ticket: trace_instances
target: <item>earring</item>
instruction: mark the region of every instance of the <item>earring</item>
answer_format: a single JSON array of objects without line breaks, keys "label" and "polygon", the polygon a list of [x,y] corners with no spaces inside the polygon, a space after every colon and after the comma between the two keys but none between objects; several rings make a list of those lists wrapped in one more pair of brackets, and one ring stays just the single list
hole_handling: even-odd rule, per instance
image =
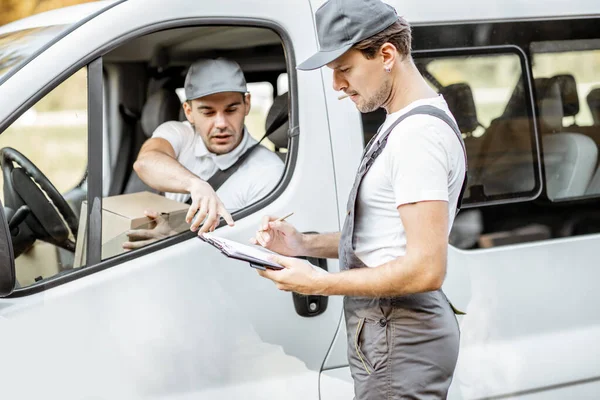
[{"label": "earring", "polygon": [[385,70],[388,74],[389,73],[391,72],[391,68],[387,67],[386,66]]}]

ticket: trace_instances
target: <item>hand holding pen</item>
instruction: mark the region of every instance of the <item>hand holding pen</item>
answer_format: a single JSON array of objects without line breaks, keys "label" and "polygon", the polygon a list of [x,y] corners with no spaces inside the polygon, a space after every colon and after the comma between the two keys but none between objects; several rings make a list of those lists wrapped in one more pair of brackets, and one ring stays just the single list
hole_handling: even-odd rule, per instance
[{"label": "hand holding pen", "polygon": [[303,238],[303,234],[297,231],[295,227],[284,220],[294,213],[291,213],[287,215],[279,218],[272,216],[267,216],[263,217],[261,224],[258,229],[254,238],[249,239],[251,243],[258,245],[280,254],[288,256],[299,256],[304,253]]}]

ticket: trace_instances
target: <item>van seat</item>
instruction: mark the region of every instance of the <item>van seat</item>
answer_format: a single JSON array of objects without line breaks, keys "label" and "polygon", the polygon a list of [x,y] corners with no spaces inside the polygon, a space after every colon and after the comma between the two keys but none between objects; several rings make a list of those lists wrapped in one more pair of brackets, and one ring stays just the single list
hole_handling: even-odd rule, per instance
[{"label": "van seat", "polygon": [[594,125],[600,126],[600,86],[599,88],[595,88],[590,91],[586,97],[587,102],[592,115]]},{"label": "van seat", "polygon": [[[175,120],[179,120],[179,112],[182,107],[179,98],[175,92],[165,88],[161,88],[150,95],[146,101],[142,109],[140,122],[143,133],[149,139],[158,126],[165,122]],[[124,189],[124,193],[134,193],[142,191],[149,191],[154,193],[158,192],[144,183],[138,176],[136,172],[132,169]]]},{"label": "van seat", "polygon": [[265,132],[272,130],[272,132],[268,135],[268,139],[274,144],[277,155],[285,162],[286,153],[278,150],[287,150],[288,146],[289,132],[289,100],[287,92],[275,97],[275,98],[267,114],[265,125]]},{"label": "van seat", "polygon": [[550,200],[581,196],[585,194],[595,169],[598,156],[598,149],[594,141],[585,135],[578,133],[564,133],[545,135],[543,139],[544,163],[546,174],[547,193]]}]

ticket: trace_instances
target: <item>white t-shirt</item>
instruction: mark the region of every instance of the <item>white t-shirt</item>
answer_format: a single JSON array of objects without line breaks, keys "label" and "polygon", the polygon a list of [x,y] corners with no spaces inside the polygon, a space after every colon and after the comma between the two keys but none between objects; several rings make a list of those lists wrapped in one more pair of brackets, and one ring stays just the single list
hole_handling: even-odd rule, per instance
[{"label": "white t-shirt", "polygon": [[[245,207],[266,196],[278,183],[284,171],[284,164],[278,156],[266,148],[259,145],[221,186],[216,192],[227,210],[231,212]],[[219,155],[210,152],[206,147],[200,135],[195,133],[189,122],[170,121],[162,124],[154,131],[152,138],[161,138],[167,140],[173,148],[178,161],[187,169],[202,179],[206,181],[219,169],[223,170],[233,165],[246,150],[257,142],[245,129],[241,143],[230,153]],[[174,193],[166,192],[165,197],[184,203],[191,196],[187,193]]]},{"label": "white t-shirt", "polygon": [[[436,117],[427,115],[415,115],[409,117],[397,125],[388,137],[387,145],[366,174],[360,186],[356,206],[355,229],[355,253],[367,266],[374,267],[404,255],[406,250],[406,236],[397,207],[401,205],[423,201],[439,200],[448,202],[449,232],[455,217],[458,197],[463,183],[465,172],[464,152],[455,132],[443,121]],[[417,106],[432,105],[452,116],[445,101],[441,95],[435,98],[425,99],[414,102],[401,110],[388,115],[378,135],[383,135],[387,128],[399,117]]]}]

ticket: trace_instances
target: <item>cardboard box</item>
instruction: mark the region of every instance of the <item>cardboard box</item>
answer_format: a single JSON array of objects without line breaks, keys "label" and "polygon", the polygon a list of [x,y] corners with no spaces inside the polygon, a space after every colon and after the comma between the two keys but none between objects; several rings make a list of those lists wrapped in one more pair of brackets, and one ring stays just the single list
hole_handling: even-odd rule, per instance
[{"label": "cardboard box", "polygon": [[[150,218],[144,215],[145,210],[153,210],[163,214],[163,218],[167,219],[172,229],[179,232],[190,228],[184,219],[190,205],[169,199],[160,195],[145,191],[141,192],[102,198],[102,260],[112,257],[125,252],[121,245],[128,240],[126,232],[131,229],[149,229],[153,224]],[[87,201],[83,201],[81,208],[76,246],[75,257],[73,267],[76,268],[85,265],[87,241]]]}]

